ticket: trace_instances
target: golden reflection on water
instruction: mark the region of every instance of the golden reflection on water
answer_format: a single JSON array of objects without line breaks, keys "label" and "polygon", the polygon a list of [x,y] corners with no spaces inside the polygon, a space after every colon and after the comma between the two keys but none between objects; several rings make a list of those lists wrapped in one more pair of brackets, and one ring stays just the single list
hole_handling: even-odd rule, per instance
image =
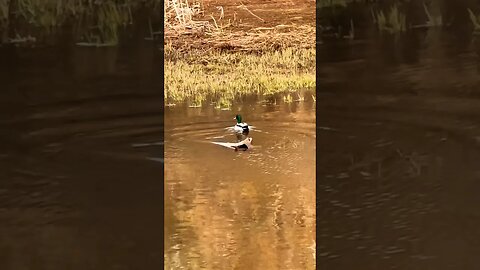
[{"label": "golden reflection on water", "polygon": [[[238,153],[209,144],[204,133],[183,135],[176,133],[175,123],[179,120],[166,114],[165,164],[165,269],[315,269],[315,158],[314,111],[307,110],[285,115],[281,129],[271,125],[267,120],[272,113],[278,119],[277,112],[266,114],[260,119],[251,119],[260,131],[250,133],[257,148],[245,153]],[[206,133],[223,133],[224,122]],[[201,120],[216,122],[209,118],[208,113]]]}]

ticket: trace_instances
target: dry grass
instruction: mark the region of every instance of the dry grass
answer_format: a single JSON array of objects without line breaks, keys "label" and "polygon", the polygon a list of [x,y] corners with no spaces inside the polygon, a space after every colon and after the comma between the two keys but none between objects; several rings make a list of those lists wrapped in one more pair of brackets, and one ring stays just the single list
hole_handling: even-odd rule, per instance
[{"label": "dry grass", "polygon": [[208,21],[194,20],[195,16],[202,13],[202,7],[199,1],[191,0],[193,1],[183,0],[168,0],[164,2],[164,32],[166,38],[173,36],[177,36],[189,34],[201,34],[215,31],[215,27]]},{"label": "dry grass", "polygon": [[5,21],[8,19],[8,0],[0,0],[0,25]]},{"label": "dry grass", "polygon": [[254,51],[258,52],[272,50],[277,50],[294,47],[299,48],[315,48],[315,27],[305,25],[301,26],[291,25],[279,25],[275,27],[265,28],[267,27],[256,28],[249,31],[224,31],[211,32],[200,38],[193,38],[190,36],[174,36],[166,37],[166,45],[174,47],[178,52],[188,52],[195,49],[214,50],[243,51]]},{"label": "dry grass", "polygon": [[194,51],[173,59],[165,59],[165,103],[175,103],[189,100],[199,106],[208,96],[226,104],[241,95],[256,94],[266,95],[280,92],[293,91],[315,87],[315,49],[289,48],[277,51],[265,51],[260,54],[248,52]]},{"label": "dry grass", "polygon": [[[221,13],[217,21],[213,16],[211,21],[196,20],[196,15],[202,14],[202,6],[197,2],[189,3],[185,0],[170,0],[165,5],[165,101],[168,104],[186,101],[192,106],[202,106],[208,98],[211,98],[218,108],[229,107],[234,99],[239,96],[254,94],[266,95],[282,92],[296,91],[302,89],[315,87],[315,26],[279,25],[272,27],[259,27],[246,31],[235,27],[235,22],[230,21],[225,25],[220,23]],[[222,8],[218,9],[223,12]]]},{"label": "dry grass", "polygon": [[394,34],[406,31],[406,18],[405,14],[404,14],[395,3],[385,14],[381,9],[377,14],[374,20],[376,23],[379,30]]},{"label": "dry grass", "polygon": [[[213,50],[217,49],[235,51],[253,51],[276,50],[289,47],[308,48],[313,48],[315,45],[315,26],[303,25],[278,25],[274,27],[260,27],[252,29],[248,31],[241,30],[236,27],[236,21],[229,20],[225,25],[222,20],[224,11],[222,7],[217,7],[219,14],[217,20],[213,15],[209,21],[197,19],[203,14],[203,7],[198,0],[170,0],[165,2],[165,45],[170,45],[180,51],[187,52],[193,49],[198,49]],[[243,4],[238,7],[247,11],[253,16],[260,20],[264,20],[252,12]]]},{"label": "dry grass", "polygon": [[[73,23],[81,36],[80,40],[86,43],[97,44],[117,44],[119,37],[119,31],[120,27],[132,23],[132,9],[137,7],[140,2],[127,0],[121,1],[112,0],[96,1],[90,0],[86,1],[72,0],[15,0],[16,5],[12,5],[13,1],[4,0],[0,0],[0,31],[8,31],[9,24],[8,17],[9,9],[14,8],[11,12],[15,13],[15,24],[14,29],[17,40],[21,40],[24,36],[32,33],[37,36],[41,36],[52,33],[57,29],[69,21]],[[10,42],[15,37],[9,37]]]},{"label": "dry grass", "polygon": [[93,25],[82,31],[82,39],[84,41],[77,44],[81,45],[114,45],[118,44],[119,38],[119,29],[133,23],[131,6],[127,5],[118,5],[113,2],[104,1],[101,5],[95,6],[91,5],[86,7],[80,19],[88,25]]},{"label": "dry grass", "polygon": [[469,16],[474,28],[474,32],[475,34],[479,34],[480,32],[480,15],[476,15],[471,9],[468,9]]}]

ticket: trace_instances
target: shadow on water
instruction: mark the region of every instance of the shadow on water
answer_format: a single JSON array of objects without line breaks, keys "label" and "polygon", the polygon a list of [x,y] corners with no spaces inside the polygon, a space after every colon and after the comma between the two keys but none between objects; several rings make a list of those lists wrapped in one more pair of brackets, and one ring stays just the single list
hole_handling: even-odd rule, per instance
[{"label": "shadow on water", "polygon": [[324,147],[318,157],[319,175],[319,188],[317,192],[318,214],[318,251],[321,269],[355,269],[360,265],[365,269],[478,269],[477,255],[480,251],[479,238],[480,215],[478,190],[480,186],[480,172],[477,164],[480,157],[479,139],[480,129],[478,108],[480,93],[479,43],[469,31],[445,30],[431,28],[408,31],[403,35],[370,37],[353,41],[330,41],[320,46],[317,56],[320,61],[318,66],[320,91],[318,95],[320,117],[318,131],[320,143]]},{"label": "shadow on water", "polygon": [[[217,110],[213,105],[203,108],[173,107],[166,109],[165,117],[165,266],[170,269],[314,269],[315,225],[315,104],[311,101],[283,103],[279,97],[277,105],[253,99],[246,100],[240,105],[235,103],[230,110]],[[237,136],[227,128],[235,125],[234,117],[238,112],[251,127],[248,136],[252,138],[253,147],[247,151],[235,151],[210,142],[237,142]]]},{"label": "shadow on water", "polygon": [[56,47],[26,49],[2,47],[0,106],[0,258],[0,269],[155,269],[161,265],[162,230],[161,187],[162,164],[154,160],[162,158],[163,145],[157,143],[163,141],[163,113],[161,95],[161,63],[157,50],[152,43],[139,41],[121,47],[93,49],[64,45]]}]

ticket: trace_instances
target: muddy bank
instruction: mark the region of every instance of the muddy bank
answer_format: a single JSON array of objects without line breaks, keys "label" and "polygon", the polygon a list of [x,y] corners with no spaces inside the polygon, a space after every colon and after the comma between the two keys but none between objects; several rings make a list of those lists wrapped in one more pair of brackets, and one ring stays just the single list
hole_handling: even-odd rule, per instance
[{"label": "muddy bank", "polygon": [[205,7],[203,19],[211,19],[210,15],[217,19],[223,10],[224,16],[223,20],[237,21],[241,29],[246,30],[258,27],[273,27],[279,25],[306,25],[315,26],[315,1],[310,0],[278,1],[262,1],[256,0],[236,1],[209,0],[204,1]]},{"label": "muddy bank", "polygon": [[265,3],[261,1],[204,1],[201,5],[193,6],[184,5],[180,8],[176,5],[166,6],[165,41],[167,45],[171,45],[176,48],[199,48],[207,50],[211,49],[252,51],[281,49],[281,47],[313,47],[315,40],[315,3],[311,1],[274,1]]},{"label": "muddy bank", "polygon": [[[314,19],[309,12],[303,15],[303,19],[310,18],[310,22],[299,25],[292,24],[293,19],[270,10],[291,6],[290,2],[283,2],[263,4],[252,1],[246,3],[214,2],[207,1],[201,6],[185,5],[179,6],[174,2],[166,6],[165,43],[165,103],[171,105],[187,101],[193,106],[200,106],[209,102],[206,97],[212,97],[218,108],[229,108],[233,100],[241,100],[244,95],[267,95],[283,92],[294,92],[300,90],[313,89],[315,85],[315,34]],[[220,13],[218,18],[206,15],[213,7]],[[236,11],[227,15],[224,10],[234,10],[239,9],[246,12],[238,15]],[[265,16],[265,20],[255,13],[261,10]],[[301,2],[313,9],[313,3]],[[301,7],[294,12],[306,12]],[[251,20],[252,15],[257,21]]]}]

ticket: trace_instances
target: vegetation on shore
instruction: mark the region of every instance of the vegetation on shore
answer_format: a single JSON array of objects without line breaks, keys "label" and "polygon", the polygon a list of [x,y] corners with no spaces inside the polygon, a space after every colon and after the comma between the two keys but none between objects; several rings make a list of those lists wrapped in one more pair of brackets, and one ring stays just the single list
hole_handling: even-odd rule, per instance
[{"label": "vegetation on shore", "polygon": [[471,21],[474,27],[474,33],[476,34],[480,34],[480,14],[478,15],[477,15],[470,9],[468,9],[469,14],[470,18]]},{"label": "vegetation on shore", "polygon": [[234,22],[230,21],[226,24],[219,20],[205,21],[195,19],[195,15],[201,12],[202,7],[185,1],[171,0],[166,9],[165,24],[165,103],[172,104],[188,101],[190,106],[197,107],[207,104],[207,100],[211,101],[219,108],[229,108],[233,100],[240,96],[253,94],[268,95],[283,92],[289,92],[315,88],[315,30],[313,26],[282,25],[270,28],[260,27],[251,29],[247,31],[238,29],[234,26]]},{"label": "vegetation on shore", "polygon": [[153,17],[155,12],[160,12],[159,6],[160,0],[133,1],[135,0],[106,0],[102,1],[86,0],[65,0],[61,1],[53,0],[0,0],[0,43],[18,43],[33,35],[33,40],[55,32],[62,27],[68,24],[72,25],[76,33],[76,39],[82,45],[117,45],[119,38],[119,34],[122,28],[133,22],[132,15],[133,11],[143,6],[151,7],[152,14],[145,14],[146,16]]},{"label": "vegetation on shore", "polygon": [[385,33],[396,35],[419,28],[425,29],[430,28],[443,27],[447,28],[455,24],[465,23],[465,17],[469,17],[472,23],[473,29],[475,34],[480,33],[480,19],[479,6],[472,1],[465,2],[465,9],[460,9],[453,12],[449,11],[449,7],[453,4],[446,0],[420,1],[402,1],[398,0],[370,1],[360,2],[352,0],[321,0],[317,2],[317,8],[320,8],[320,29],[323,30],[322,36],[345,38],[354,38],[349,35],[345,35],[345,31],[349,29],[353,34],[353,25],[360,24],[364,25],[368,20],[366,14],[368,12],[372,18],[370,26],[374,26],[380,34]]},{"label": "vegetation on shore", "polygon": [[167,103],[175,103],[187,100],[193,101],[192,106],[198,106],[210,96],[221,107],[227,107],[230,101],[243,94],[260,94],[265,95],[315,87],[315,48],[304,49],[287,48],[279,51],[268,50],[261,53],[241,52],[227,52],[215,51],[206,53],[195,51],[175,60],[165,59],[165,99]]},{"label": "vegetation on shore", "polygon": [[384,13],[382,10],[378,11],[374,19],[380,31],[385,31],[391,33],[395,33],[402,32],[406,31],[406,19],[405,14],[399,11],[398,5],[393,5],[389,10]]},{"label": "vegetation on shore", "polygon": [[348,0],[318,0],[317,3],[317,8],[331,7],[338,6],[346,6],[348,2],[352,2]]}]

